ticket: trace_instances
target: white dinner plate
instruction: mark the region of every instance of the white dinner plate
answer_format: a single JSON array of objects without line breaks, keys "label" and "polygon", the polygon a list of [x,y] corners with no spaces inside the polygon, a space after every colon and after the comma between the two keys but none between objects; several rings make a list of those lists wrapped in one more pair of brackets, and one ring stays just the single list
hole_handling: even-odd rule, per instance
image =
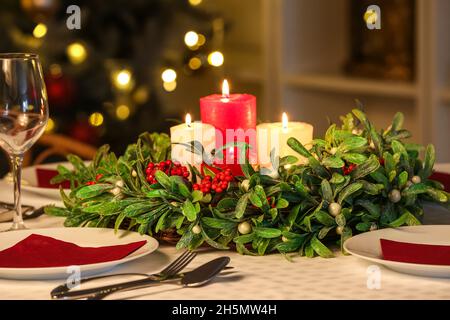
[{"label": "white dinner plate", "polygon": [[[53,163],[32,166],[23,168],[22,173],[22,190],[43,196],[43,197],[55,200],[61,200],[59,188],[48,188],[38,187],[37,174],[36,168],[40,168],[45,169],[56,170],[58,165],[62,165],[66,167],[71,170],[74,168],[70,162],[57,162]],[[3,179],[12,184],[12,177],[9,175]],[[67,194],[71,191],[66,189],[64,190]]]},{"label": "white dinner plate", "polygon": [[[135,232],[120,230],[115,233],[113,229],[101,228],[50,228],[48,229],[34,229],[5,232],[0,232],[0,251],[8,248],[32,234],[36,234],[48,236],[60,240],[69,242],[86,247],[97,247],[126,244],[138,241],[147,240],[146,244],[126,257],[118,260],[91,264],[79,265],[82,277],[106,271],[117,265],[122,264],[140,258],[153,252],[158,248],[158,241],[152,237]],[[69,278],[68,267],[23,268],[0,268],[0,278],[37,280],[38,279],[56,279]]]},{"label": "white dinner plate", "polygon": [[383,260],[382,255],[380,241],[381,238],[395,241],[412,243],[438,245],[450,245],[450,225],[422,225],[420,226],[408,226],[396,228],[390,228],[373,231],[360,234],[349,239],[344,244],[344,249],[351,254],[360,258],[377,263],[395,271],[414,275],[434,277],[450,277],[450,266],[440,265],[419,264],[399,262]]}]

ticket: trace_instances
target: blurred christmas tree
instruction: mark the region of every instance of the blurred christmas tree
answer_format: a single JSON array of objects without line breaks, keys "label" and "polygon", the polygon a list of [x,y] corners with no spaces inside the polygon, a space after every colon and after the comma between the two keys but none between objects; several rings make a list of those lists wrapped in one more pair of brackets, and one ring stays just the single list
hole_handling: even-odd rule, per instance
[{"label": "blurred christmas tree", "polygon": [[[48,132],[58,132],[92,144],[109,143],[115,151],[120,151],[141,132],[148,130],[165,131],[169,124],[162,119],[160,103],[155,89],[161,85],[167,93],[176,90],[177,73],[182,72],[194,76],[200,73],[207,65],[220,66],[223,62],[223,57],[219,51],[212,54],[223,37],[223,19],[218,15],[204,12],[197,6],[202,0],[113,0],[107,1],[93,0],[77,1],[55,0],[2,0],[0,12],[0,52],[34,52],[40,55],[46,81],[51,113],[51,119],[47,128]],[[70,30],[65,23],[70,16],[66,11],[68,6],[76,4],[81,8],[81,29]]]}]

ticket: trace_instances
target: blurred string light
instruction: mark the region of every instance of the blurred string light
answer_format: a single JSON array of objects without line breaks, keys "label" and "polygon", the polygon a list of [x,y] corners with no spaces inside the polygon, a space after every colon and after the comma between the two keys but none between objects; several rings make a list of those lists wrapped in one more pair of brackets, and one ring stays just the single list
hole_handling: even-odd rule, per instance
[{"label": "blurred string light", "polygon": [[90,125],[95,126],[93,127],[98,127],[102,125],[104,121],[104,119],[103,115],[99,112],[93,112],[89,117],[89,121]]},{"label": "blurred string light", "polygon": [[171,81],[173,82],[165,82],[163,83],[163,87],[167,92],[171,92],[175,90],[177,86],[177,82],[175,81]]},{"label": "blurred string light", "polygon": [[202,34],[199,33],[198,36],[197,46],[201,46],[205,44],[206,40],[206,37]]},{"label": "blurred string light", "polygon": [[56,64],[51,64],[49,68],[50,73],[54,78],[58,78],[62,76],[62,69],[60,65],[55,63]]},{"label": "blurred string light", "polygon": [[55,123],[53,119],[51,118],[49,118],[46,125],[45,130],[46,133],[50,133],[54,131],[55,127]]},{"label": "blurred string light", "polygon": [[213,66],[217,67],[222,66],[224,62],[224,58],[223,54],[219,51],[213,51],[215,52],[211,52],[208,56],[208,63]]},{"label": "blurred string light", "polygon": [[119,105],[116,109],[116,117],[120,120],[126,120],[130,115],[130,109],[127,105],[123,104],[121,105]]},{"label": "blurred string light", "polygon": [[78,42],[74,42],[67,47],[66,52],[69,59],[71,63],[75,64],[79,64],[85,61],[87,57],[87,51],[84,45]]},{"label": "blurred string light", "polygon": [[194,70],[198,70],[202,65],[202,62],[200,58],[196,57],[192,57],[189,61],[188,65],[190,69]]},{"label": "blurred string light", "polygon": [[134,102],[138,104],[142,104],[148,101],[149,97],[149,89],[144,86],[139,86],[133,94],[132,98]]},{"label": "blurred string light", "polygon": [[123,90],[127,90],[131,88],[132,86],[132,75],[131,71],[127,69],[124,69],[119,71],[113,72],[112,76],[114,85],[119,89]]},{"label": "blurred string light", "polygon": [[199,34],[194,31],[189,31],[185,34],[184,41],[187,47],[192,47],[197,45],[199,40]]},{"label": "blurred string light", "polygon": [[47,26],[45,24],[41,23],[40,23],[36,25],[33,31],[33,36],[36,38],[40,38],[44,37],[47,33]]},{"label": "blurred string light", "polygon": [[176,81],[177,75],[175,71],[175,70],[168,68],[163,71],[161,77],[163,81],[168,83]]},{"label": "blurred string light", "polygon": [[202,2],[202,0],[189,0],[189,2],[192,6],[196,6],[201,4]]}]

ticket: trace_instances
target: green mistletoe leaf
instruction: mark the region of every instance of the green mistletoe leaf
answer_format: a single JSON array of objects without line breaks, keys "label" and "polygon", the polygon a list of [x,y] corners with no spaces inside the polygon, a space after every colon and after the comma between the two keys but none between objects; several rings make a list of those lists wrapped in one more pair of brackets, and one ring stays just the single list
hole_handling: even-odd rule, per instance
[{"label": "green mistletoe leaf", "polygon": [[333,173],[331,180],[330,178],[330,183],[335,184],[339,184],[344,182],[345,180],[344,176],[341,175],[341,174],[334,172],[336,173]]},{"label": "green mistletoe leaf", "polygon": [[360,182],[355,182],[357,183],[353,183],[344,188],[340,193],[338,197],[338,203],[342,205],[343,201],[344,201],[351,195],[360,190],[363,186],[364,185]]},{"label": "green mistletoe leaf", "polygon": [[378,157],[375,155],[371,155],[367,161],[356,167],[356,169],[351,172],[351,177],[355,180],[359,179],[368,175],[376,171],[380,165],[379,162]]},{"label": "green mistletoe leaf", "polygon": [[158,182],[159,183],[167,190],[171,190],[171,183],[170,179],[163,171],[159,170],[158,169],[155,173],[155,177]]},{"label": "green mistletoe leaf", "polygon": [[330,168],[341,168],[345,165],[344,161],[340,158],[336,156],[330,156],[332,157],[327,157],[322,160],[322,165],[323,165]]},{"label": "green mistletoe leaf", "polygon": [[83,187],[76,192],[76,197],[80,199],[87,199],[95,197],[114,188],[114,186],[110,184],[94,184],[96,185],[92,185]]},{"label": "green mistletoe leaf", "polygon": [[429,144],[426,149],[424,163],[423,169],[419,171],[419,174],[423,180],[429,177],[432,173],[433,168],[435,161],[435,149],[433,145]]},{"label": "green mistletoe leaf", "polygon": [[187,199],[184,203],[182,207],[182,212],[184,216],[188,219],[188,221],[192,222],[196,220],[197,216],[196,208],[195,207],[191,201]]},{"label": "green mistletoe leaf", "polygon": [[351,163],[353,163],[359,165],[363,163],[367,160],[367,157],[365,155],[357,153],[346,153],[342,155],[342,157],[343,159]]},{"label": "green mistletoe leaf", "polygon": [[321,184],[321,191],[323,199],[324,199],[329,202],[332,202],[333,200],[333,192],[330,184],[328,180],[324,179]]},{"label": "green mistletoe leaf", "polygon": [[320,256],[324,258],[330,258],[334,256],[334,255],[331,250],[326,247],[320,240],[318,240],[316,236],[313,236],[310,241],[311,248]]},{"label": "green mistletoe leaf", "polygon": [[347,138],[341,143],[337,149],[337,152],[341,153],[345,153],[355,149],[358,149],[367,145],[367,139],[363,137],[357,136],[353,136],[348,138]]},{"label": "green mistletoe leaf", "polygon": [[238,200],[235,211],[235,216],[237,219],[241,219],[244,215],[245,211],[247,207],[249,196],[248,192],[247,194],[245,194]]},{"label": "green mistletoe leaf", "polygon": [[255,232],[257,236],[264,238],[276,238],[281,236],[282,234],[282,233],[279,229],[263,227],[258,227],[254,228],[254,232]]}]

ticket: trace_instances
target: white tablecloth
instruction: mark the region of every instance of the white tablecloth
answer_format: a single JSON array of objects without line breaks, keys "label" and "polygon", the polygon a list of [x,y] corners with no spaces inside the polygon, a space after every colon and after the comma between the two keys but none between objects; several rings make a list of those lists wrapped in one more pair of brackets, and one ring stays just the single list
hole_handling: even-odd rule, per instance
[{"label": "white tablecloth", "polygon": [[[278,254],[261,257],[242,256],[232,252],[208,250],[198,255],[189,267],[194,267],[218,256],[227,255],[231,257],[231,265],[235,268],[206,286],[197,288],[181,288],[175,285],[168,285],[144,289],[113,295],[112,299],[124,298],[143,299],[264,299],[427,299],[450,299],[450,279],[426,278],[397,273],[381,267],[381,284],[379,289],[368,289],[367,284],[368,277],[367,270],[370,264],[354,257],[339,255],[332,259],[294,257],[293,262],[289,262]],[[24,281],[0,279],[0,299],[50,299],[49,291],[61,282],[61,280],[43,281]],[[115,268],[110,272],[154,272],[159,270],[178,254],[172,246],[162,246],[157,252],[141,259]],[[27,222],[28,227],[35,228],[60,227],[64,219],[52,217],[43,216]],[[428,214],[425,222],[429,224],[450,224],[450,212],[431,210]],[[23,203],[38,206],[53,201],[28,193],[24,193]],[[11,185],[0,182],[0,201],[12,201],[12,192]],[[9,225],[2,223],[0,229],[4,229]]]}]

